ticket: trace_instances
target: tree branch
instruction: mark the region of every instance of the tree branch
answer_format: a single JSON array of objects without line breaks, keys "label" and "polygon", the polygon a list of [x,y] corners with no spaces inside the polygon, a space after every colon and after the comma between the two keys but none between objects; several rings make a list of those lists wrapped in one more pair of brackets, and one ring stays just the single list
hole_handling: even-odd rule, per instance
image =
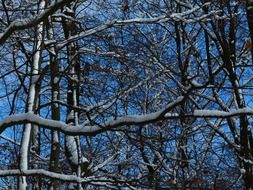
[{"label": "tree branch", "polygon": [[66,134],[73,135],[85,135],[90,136],[98,134],[102,132],[126,125],[141,125],[154,122],[161,120],[165,118],[165,114],[174,108],[179,105],[184,101],[185,97],[181,96],[176,99],[176,100],[169,104],[164,108],[156,112],[151,113],[143,115],[128,115],[120,117],[114,120],[108,121],[103,124],[89,126],[87,125],[81,125],[75,126],[67,124],[63,122],[43,118],[31,112],[29,112],[22,114],[18,114],[9,116],[3,120],[0,124],[0,134],[8,127],[15,124],[19,124],[32,123],[48,129],[60,131]]},{"label": "tree branch", "polygon": [[73,1],[74,0],[60,0],[55,3],[51,5],[44,11],[40,14],[35,17],[27,19],[16,20],[11,23],[6,29],[5,32],[1,33],[0,36],[0,45],[4,44],[7,39],[16,31],[18,31],[33,27],[35,26],[46,19],[46,18],[54,13],[61,7]]}]

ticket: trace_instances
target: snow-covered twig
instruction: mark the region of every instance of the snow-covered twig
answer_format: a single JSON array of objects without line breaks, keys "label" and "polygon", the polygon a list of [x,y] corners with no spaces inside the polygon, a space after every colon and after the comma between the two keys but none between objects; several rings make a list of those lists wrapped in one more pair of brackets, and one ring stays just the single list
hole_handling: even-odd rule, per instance
[{"label": "snow-covered twig", "polygon": [[95,172],[106,165],[114,160],[118,154],[118,152],[117,152],[103,162],[90,170],[94,173]]}]

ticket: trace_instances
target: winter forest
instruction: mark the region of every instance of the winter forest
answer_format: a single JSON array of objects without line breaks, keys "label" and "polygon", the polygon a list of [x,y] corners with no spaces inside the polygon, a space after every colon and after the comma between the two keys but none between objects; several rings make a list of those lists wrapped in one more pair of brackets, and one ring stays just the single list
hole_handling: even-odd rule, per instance
[{"label": "winter forest", "polygon": [[253,59],[253,0],[0,0],[0,172],[0,190],[7,190],[94,190],[116,189],[122,190],[253,190]]}]

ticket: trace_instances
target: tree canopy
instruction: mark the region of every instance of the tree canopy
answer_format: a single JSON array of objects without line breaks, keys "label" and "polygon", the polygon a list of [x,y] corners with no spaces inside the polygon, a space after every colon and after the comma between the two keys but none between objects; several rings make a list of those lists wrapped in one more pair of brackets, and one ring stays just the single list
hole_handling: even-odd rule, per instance
[{"label": "tree canopy", "polygon": [[42,0],[38,1],[24,0],[2,0],[0,4],[0,105],[1,110],[0,119],[0,188],[5,189],[33,190],[48,189],[52,190],[61,189],[197,189],[253,189],[253,138],[252,134],[253,110],[252,92],[253,86],[253,2],[249,0],[82,0]]}]

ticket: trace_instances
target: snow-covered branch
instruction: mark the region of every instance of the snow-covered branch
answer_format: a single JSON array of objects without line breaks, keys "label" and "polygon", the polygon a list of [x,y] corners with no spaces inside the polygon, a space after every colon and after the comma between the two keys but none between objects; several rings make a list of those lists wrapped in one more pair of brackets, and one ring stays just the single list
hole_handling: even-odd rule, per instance
[{"label": "snow-covered branch", "polygon": [[31,123],[39,125],[39,126],[54,130],[60,131],[67,134],[76,135],[93,135],[109,130],[126,125],[140,125],[157,121],[164,119],[165,114],[175,107],[179,105],[184,101],[184,97],[180,95],[176,100],[169,104],[164,108],[156,112],[151,113],[143,115],[128,115],[117,118],[118,119],[108,121],[103,124],[95,125],[82,125],[75,126],[69,125],[63,122],[43,118],[38,115],[29,112],[22,114],[12,115],[3,120],[0,124],[0,133],[4,131],[7,127],[12,125],[17,124]]},{"label": "snow-covered branch", "polygon": [[[177,118],[180,116],[176,113],[169,113],[169,111],[179,105],[184,99],[184,97],[180,96],[173,102],[169,104],[164,108],[156,112],[151,113],[142,115],[129,115],[123,116],[113,120],[108,121],[102,124],[96,125],[83,125],[73,126],[65,123],[61,121],[57,121],[43,118],[37,115],[30,112],[21,114],[12,115],[3,120],[0,124],[0,132],[2,132],[9,126],[16,124],[33,123],[49,129],[60,131],[67,134],[78,135],[93,135],[109,130],[126,125],[140,125],[153,122],[158,121],[165,118],[169,119],[170,118]],[[234,110],[229,112],[216,110],[196,110],[191,114],[185,114],[185,117],[200,117],[225,118],[243,115],[253,115],[253,109],[249,108],[241,108],[243,109]]]},{"label": "snow-covered branch", "polygon": [[16,31],[18,31],[33,27],[35,26],[46,19],[49,16],[56,12],[61,7],[73,1],[74,0],[60,0],[51,5],[44,11],[35,17],[26,19],[22,19],[13,21],[6,29],[3,33],[0,34],[0,45],[2,45],[8,38],[10,36]]},{"label": "snow-covered branch", "polygon": [[93,172],[93,173],[100,169],[101,168],[102,168],[106,165],[114,160],[119,153],[117,152],[103,162],[90,170]]},{"label": "snow-covered branch", "polygon": [[68,175],[57,173],[52,172],[42,169],[36,169],[22,170],[15,169],[11,170],[0,170],[0,175],[1,177],[8,176],[41,176],[48,177],[54,179],[62,180],[63,181],[83,183],[81,182],[86,182],[89,181],[85,178],[81,178],[74,175]]},{"label": "snow-covered branch", "polygon": [[85,54],[91,54],[103,56],[114,57],[120,57],[120,55],[115,52],[104,52],[100,50],[94,50],[86,48],[82,47],[84,48],[80,48],[78,51],[78,54],[82,53]]},{"label": "snow-covered branch", "polygon": [[232,110],[228,112],[227,111],[211,110],[196,110],[194,111],[192,116],[195,117],[206,117],[221,118],[225,118],[237,116],[244,115],[253,115],[253,109],[251,108],[240,108],[242,109]]},{"label": "snow-covered branch", "polygon": [[[207,109],[200,110],[196,110],[192,113],[185,114],[184,117],[207,118],[226,118],[238,116],[245,115],[253,115],[253,109],[251,108],[242,108],[240,109],[228,111],[212,110],[205,110]],[[177,113],[168,113],[164,116],[168,119],[175,119],[180,117],[181,116]]]},{"label": "snow-covered branch", "polygon": [[[79,177],[75,175],[70,175],[58,173],[53,172],[42,169],[32,169],[24,170],[13,169],[9,170],[0,170],[0,177],[11,176],[41,176],[66,182],[83,183],[87,183],[99,186],[103,186],[107,185],[111,183],[112,185],[115,181],[115,179],[111,179],[110,177],[102,177],[104,176],[98,177],[93,176],[85,177]],[[124,181],[119,179],[119,180],[116,181],[123,183]]]}]

